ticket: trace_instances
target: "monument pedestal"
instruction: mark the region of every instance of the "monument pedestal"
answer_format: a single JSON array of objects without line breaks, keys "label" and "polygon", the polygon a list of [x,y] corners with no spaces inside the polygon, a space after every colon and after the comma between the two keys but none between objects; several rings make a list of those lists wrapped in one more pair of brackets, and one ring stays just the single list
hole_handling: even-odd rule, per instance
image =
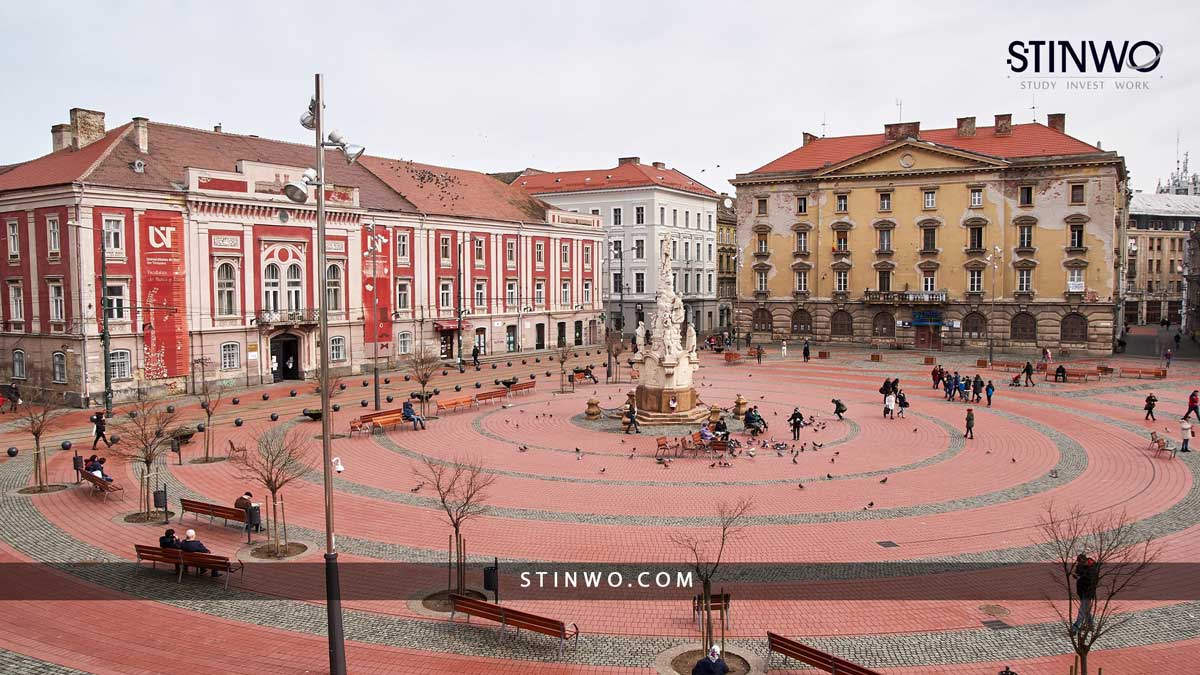
[{"label": "monument pedestal", "polygon": [[[640,373],[640,383],[633,394],[637,405],[639,422],[651,424],[697,424],[708,416],[708,409],[700,401],[700,397],[692,386],[692,372],[698,365],[698,358],[683,353],[676,358],[660,358],[653,354],[638,354],[635,361]],[[673,397],[676,405],[673,411],[670,404]]]}]

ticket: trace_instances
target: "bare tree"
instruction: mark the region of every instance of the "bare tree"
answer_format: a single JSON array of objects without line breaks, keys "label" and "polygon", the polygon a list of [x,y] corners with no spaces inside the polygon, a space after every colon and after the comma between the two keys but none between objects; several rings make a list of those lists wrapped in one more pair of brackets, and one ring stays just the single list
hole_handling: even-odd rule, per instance
[{"label": "bare tree", "polygon": [[[1061,514],[1051,502],[1039,522],[1039,527],[1044,539],[1043,545],[1051,555],[1053,583],[1066,595],[1065,607],[1054,599],[1046,598],[1059,617],[1079,664],[1078,675],[1088,675],[1088,655],[1097,642],[1123,625],[1130,618],[1119,610],[1118,599],[1148,579],[1162,549],[1138,531],[1125,511],[1107,511],[1097,514],[1085,514],[1078,505]],[[1092,589],[1090,598],[1079,598],[1075,582],[1081,574],[1090,576]],[[1077,558],[1081,553],[1094,562],[1095,568],[1077,570]]]},{"label": "bare tree", "polygon": [[703,644],[705,648],[714,643],[714,633],[710,601],[713,581],[718,571],[727,548],[743,533],[748,517],[754,506],[754,501],[747,497],[741,497],[735,502],[722,501],[717,503],[716,510],[718,523],[716,531],[705,535],[691,530],[678,532],[670,536],[670,540],[677,546],[684,550],[696,575],[702,581],[703,635]]},{"label": "bare tree", "polygon": [[37,492],[46,491],[48,479],[48,457],[51,447],[42,448],[41,438],[56,419],[65,412],[66,405],[62,392],[52,388],[52,379],[43,367],[34,367],[28,372],[24,385],[25,391],[21,394],[17,407],[19,422],[16,429],[30,435],[34,441],[34,475]]},{"label": "bare tree", "polygon": [[414,351],[406,356],[404,360],[404,367],[413,380],[421,386],[421,416],[427,416],[428,397],[427,393],[428,385],[433,379],[438,370],[442,369],[443,365],[441,356],[425,345],[421,345]]},{"label": "bare tree", "polygon": [[312,448],[298,428],[271,427],[254,433],[257,448],[236,453],[236,460],[242,477],[257,482],[271,495],[271,517],[268,523],[269,551],[281,557],[284,553],[280,545],[280,532],[278,514],[278,494],[286,485],[305,476],[312,471]]},{"label": "bare tree", "polygon": [[568,376],[568,363],[574,355],[574,347],[566,343],[565,337],[562,342],[556,349],[556,356],[560,366],[560,391],[567,392]]},{"label": "bare tree", "polygon": [[172,437],[178,429],[177,416],[173,409],[145,399],[136,403],[117,418],[113,425],[122,437],[121,442],[111,447],[111,452],[143,465],[140,481],[139,504],[143,514],[152,514],[152,493],[151,480],[154,465],[170,451]]},{"label": "bare tree", "polygon": [[206,417],[206,432],[203,439],[204,456],[203,461],[207,463],[210,459],[212,440],[213,419],[223,400],[226,390],[223,382],[210,382],[205,375],[204,363],[202,363],[201,377],[202,381],[196,396]]},{"label": "bare tree", "polygon": [[495,483],[496,475],[486,472],[481,463],[473,458],[461,458],[451,463],[443,463],[432,458],[426,458],[422,464],[414,467],[414,473],[421,483],[431,487],[453,530],[454,557],[457,565],[455,591],[461,593],[466,589],[465,552],[462,536],[462,529],[467,522],[484,514],[488,508],[484,503],[487,498],[487,490]]},{"label": "bare tree", "polygon": [[606,340],[606,350],[609,357],[609,374],[614,382],[619,382],[620,364],[620,357],[626,350],[626,345],[618,332],[610,332]]}]

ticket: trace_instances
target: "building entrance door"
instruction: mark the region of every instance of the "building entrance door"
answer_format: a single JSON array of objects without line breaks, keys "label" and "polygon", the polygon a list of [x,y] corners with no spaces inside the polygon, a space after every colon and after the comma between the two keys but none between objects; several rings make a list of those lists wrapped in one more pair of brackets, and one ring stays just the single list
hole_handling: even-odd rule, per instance
[{"label": "building entrance door", "polygon": [[281,335],[270,339],[270,352],[272,375],[274,381],[301,379],[299,361],[299,339],[293,335]]},{"label": "building entrance door", "polygon": [[448,359],[453,357],[454,349],[454,331],[441,331],[439,341],[439,354],[441,358]]},{"label": "building entrance door", "polygon": [[940,350],[942,347],[941,330],[941,326],[936,326],[923,325],[919,326],[915,326],[914,335],[915,348],[926,350]]}]

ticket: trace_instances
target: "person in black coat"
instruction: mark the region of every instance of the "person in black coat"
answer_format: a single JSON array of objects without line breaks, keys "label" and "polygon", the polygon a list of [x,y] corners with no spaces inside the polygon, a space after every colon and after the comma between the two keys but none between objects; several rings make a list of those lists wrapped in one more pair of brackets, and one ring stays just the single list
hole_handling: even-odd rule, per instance
[{"label": "person in black coat", "polygon": [[789,424],[790,424],[794,440],[800,440],[800,434],[804,421],[804,417],[797,407],[788,419]]},{"label": "person in black coat", "polygon": [[111,443],[106,435],[106,422],[103,413],[98,412],[94,415],[92,420],[95,428],[95,432],[92,449],[96,449],[97,443],[101,440],[105,441],[106,446],[111,447]]},{"label": "person in black coat", "polygon": [[[164,534],[159,539],[160,548],[180,549],[180,540],[175,535],[175,529],[167,529]],[[175,567],[175,571],[179,572],[180,565],[176,564]]]},{"label": "person in black coat", "polygon": [[[211,553],[196,537],[195,530],[189,529],[185,535],[185,539],[180,543],[179,548],[186,553]],[[223,575],[215,569],[211,571],[211,577],[219,577]],[[205,573],[205,568],[201,568],[197,571],[201,574]]]},{"label": "person in black coat", "polygon": [[692,675],[725,675],[729,672],[729,668],[720,655],[720,649],[717,645],[713,645],[710,650],[707,656],[699,661],[692,670]]}]

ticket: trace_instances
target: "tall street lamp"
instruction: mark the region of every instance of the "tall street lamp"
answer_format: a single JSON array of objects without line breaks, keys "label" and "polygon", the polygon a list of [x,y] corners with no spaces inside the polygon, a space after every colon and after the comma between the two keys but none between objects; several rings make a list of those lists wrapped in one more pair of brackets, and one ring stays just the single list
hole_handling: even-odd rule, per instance
[{"label": "tall street lamp", "polygon": [[1002,259],[1002,250],[999,246],[995,246],[992,253],[985,258],[985,262],[989,263],[992,268],[992,280],[991,287],[992,295],[987,327],[988,337],[988,361],[990,367],[994,362],[994,340],[992,323],[994,319],[996,298],[996,272]]},{"label": "tall street lamp", "polygon": [[373,354],[374,404],[376,412],[381,410],[380,382],[378,362],[379,350],[378,330],[380,321],[379,314],[377,265],[378,252],[383,248],[384,237],[375,232],[375,224],[365,224],[364,228],[368,234],[365,256],[370,256],[371,264],[372,283],[369,289],[372,294],[372,306]]},{"label": "tall street lamp", "polygon": [[300,179],[287,183],[284,188],[285,197],[296,203],[307,203],[309,188],[315,188],[317,209],[317,231],[316,235],[320,284],[318,320],[320,338],[319,349],[319,376],[321,400],[321,431],[326,537],[325,570],[328,644],[331,675],[347,675],[340,587],[334,531],[333,504],[333,469],[343,470],[341,462],[332,457],[329,371],[328,300],[325,292],[328,282],[327,257],[326,252],[325,161],[324,152],[326,148],[336,148],[341,151],[349,164],[353,164],[365,151],[364,147],[347,143],[337,131],[331,131],[326,141],[324,130],[323,74],[314,75],[315,91],[307,111],[300,118],[300,125],[315,132],[316,169],[308,168]]}]

